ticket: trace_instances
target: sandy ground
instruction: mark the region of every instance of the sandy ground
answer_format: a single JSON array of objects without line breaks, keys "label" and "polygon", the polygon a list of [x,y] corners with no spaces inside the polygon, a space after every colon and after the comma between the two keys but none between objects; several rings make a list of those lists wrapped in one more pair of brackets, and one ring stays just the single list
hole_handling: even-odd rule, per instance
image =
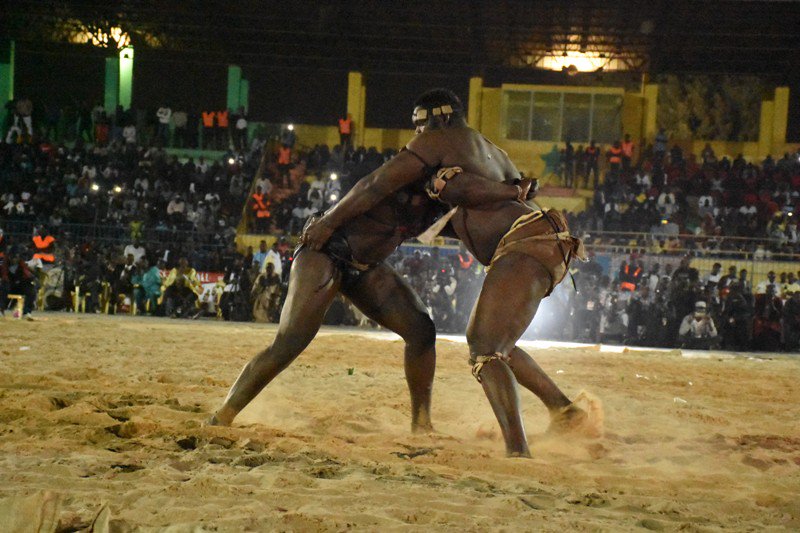
[{"label": "sandy ground", "polygon": [[353,331],[324,330],[310,348],[245,410],[233,428],[203,428],[202,422],[219,403],[243,364],[275,335],[273,326],[49,314],[32,323],[0,318],[0,531],[42,523],[66,531],[87,528],[94,519],[96,532],[170,527],[169,531],[317,531],[365,530],[538,531],[715,530],[756,531],[800,530],[800,358],[757,359],[738,357],[684,358],[678,353],[607,353],[591,347],[531,351],[570,396],[585,388],[604,402],[605,434],[599,439],[544,438],[548,415],[533,394],[521,391],[534,459],[507,459],[482,389],[470,375],[464,344],[440,339],[433,412],[437,435],[410,435],[401,341],[370,338]]}]

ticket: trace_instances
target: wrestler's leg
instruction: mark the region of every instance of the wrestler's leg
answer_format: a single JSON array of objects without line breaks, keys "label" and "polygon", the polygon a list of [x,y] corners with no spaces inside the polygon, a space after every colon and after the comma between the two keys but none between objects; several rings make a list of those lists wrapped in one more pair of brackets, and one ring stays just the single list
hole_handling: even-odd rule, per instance
[{"label": "wrestler's leg", "polygon": [[430,403],[436,358],[435,353],[435,327],[420,299],[407,283],[392,269],[387,265],[381,264],[362,275],[356,283],[348,287],[343,287],[342,292],[367,316],[382,326],[400,335],[405,342],[404,369],[411,397],[412,411],[412,431],[428,431],[432,429],[430,417]]},{"label": "wrestler's leg", "polygon": [[539,366],[531,356],[516,345],[509,355],[509,364],[517,381],[524,387],[536,395],[544,404],[551,413],[570,405],[570,401],[550,378]]},{"label": "wrestler's leg", "polygon": [[223,405],[210,420],[209,424],[220,425],[229,425],[240,411],[273,379],[283,370],[306,348],[318,331],[325,314],[339,289],[341,279],[339,271],[325,254],[305,249],[294,261],[290,276],[287,298],[281,313],[277,334],[271,345],[253,358],[243,369],[228,394]]},{"label": "wrestler's leg", "polygon": [[[467,332],[467,338],[472,358],[497,354],[506,357],[511,353],[517,341],[528,327],[550,284],[550,275],[537,261],[523,254],[509,253],[494,263],[485,280],[471,317]],[[514,374],[507,364],[499,359],[491,359],[483,365],[479,375],[485,393],[499,422],[505,440],[507,454],[514,456],[530,456],[522,421]]]}]

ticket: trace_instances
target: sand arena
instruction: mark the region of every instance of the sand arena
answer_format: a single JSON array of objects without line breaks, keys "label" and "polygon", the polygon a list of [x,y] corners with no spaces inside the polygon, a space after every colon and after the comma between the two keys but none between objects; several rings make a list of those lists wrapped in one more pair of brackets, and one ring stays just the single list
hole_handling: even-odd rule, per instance
[{"label": "sand arena", "polygon": [[343,530],[560,531],[633,531],[800,530],[800,358],[751,358],[719,353],[703,358],[682,357],[678,352],[607,352],[595,347],[529,349],[531,353],[571,397],[585,389],[603,401],[606,431],[600,438],[546,438],[547,414],[534,395],[521,390],[533,460],[507,459],[489,404],[468,370],[465,344],[439,339],[433,410],[436,435],[412,435],[409,431],[408,396],[402,370],[402,343],[394,337],[325,328],[305,353],[248,407],[232,428],[202,427],[203,420],[218,406],[243,364],[274,337],[274,326],[136,318],[42,314],[36,323],[0,319],[0,527],[4,531],[72,531],[94,527],[95,531],[151,530],[171,526],[169,531],[339,531]]}]

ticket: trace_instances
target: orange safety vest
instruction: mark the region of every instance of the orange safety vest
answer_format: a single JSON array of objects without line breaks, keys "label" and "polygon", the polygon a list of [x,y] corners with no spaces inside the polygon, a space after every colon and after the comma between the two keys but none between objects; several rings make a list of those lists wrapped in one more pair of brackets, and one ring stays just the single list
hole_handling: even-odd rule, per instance
[{"label": "orange safety vest", "polygon": [[43,262],[52,263],[55,261],[55,256],[51,253],[50,248],[55,241],[55,238],[49,235],[43,238],[39,235],[37,235],[32,238],[36,251],[33,256],[34,259],[39,259]]},{"label": "orange safety vest", "polygon": [[278,163],[280,165],[289,165],[291,161],[291,149],[284,146],[279,146]]},{"label": "orange safety vest", "polygon": [[229,123],[228,116],[228,110],[223,110],[225,111],[220,111],[216,113],[217,120],[217,124],[219,128],[228,128]]},{"label": "orange safety vest", "polygon": [[[636,289],[636,285],[633,283],[628,281],[624,281],[620,283],[620,289],[624,291],[633,291]],[[640,275],[642,271],[641,267],[637,267],[633,274],[633,279],[637,279]],[[624,271],[627,277],[630,273],[630,265],[626,265]]]},{"label": "orange safety vest", "polygon": [[268,209],[269,205],[269,200],[264,201],[264,195],[262,194],[253,193],[252,197],[254,201],[253,209],[255,212],[257,218],[269,218],[271,215]]},{"label": "orange safety vest", "polygon": [[204,128],[213,128],[214,124],[215,112],[213,111],[207,111],[209,112],[204,111],[202,114],[202,120]]},{"label": "orange safety vest", "polygon": [[471,255],[467,255],[467,259],[465,260],[461,254],[458,254],[458,258],[460,265],[462,269],[467,269],[473,264],[474,260],[474,259]]},{"label": "orange safety vest", "polygon": [[339,119],[339,133],[342,134],[350,134],[351,132],[351,126],[352,120],[349,118],[345,119]]},{"label": "orange safety vest", "polygon": [[609,159],[609,163],[613,164],[616,163],[621,163],[621,159],[622,149],[618,148],[611,147],[609,151],[610,154]]},{"label": "orange safety vest", "polygon": [[622,151],[625,156],[630,159],[633,155],[634,145],[633,141],[622,142]]}]

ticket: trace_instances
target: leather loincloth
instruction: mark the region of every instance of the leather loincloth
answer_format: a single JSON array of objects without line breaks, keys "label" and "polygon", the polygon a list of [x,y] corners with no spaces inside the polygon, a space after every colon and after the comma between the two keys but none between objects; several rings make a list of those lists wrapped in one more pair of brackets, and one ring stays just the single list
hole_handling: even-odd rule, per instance
[{"label": "leather loincloth", "polygon": [[581,260],[586,260],[586,254],[582,241],[570,234],[566,221],[561,213],[556,210],[530,212],[518,218],[500,241],[497,247],[487,270],[498,260],[509,253],[520,253],[532,257],[544,267],[550,275],[550,286],[545,296],[549,295],[552,291],[564,278],[568,272],[570,262],[576,257]]}]

